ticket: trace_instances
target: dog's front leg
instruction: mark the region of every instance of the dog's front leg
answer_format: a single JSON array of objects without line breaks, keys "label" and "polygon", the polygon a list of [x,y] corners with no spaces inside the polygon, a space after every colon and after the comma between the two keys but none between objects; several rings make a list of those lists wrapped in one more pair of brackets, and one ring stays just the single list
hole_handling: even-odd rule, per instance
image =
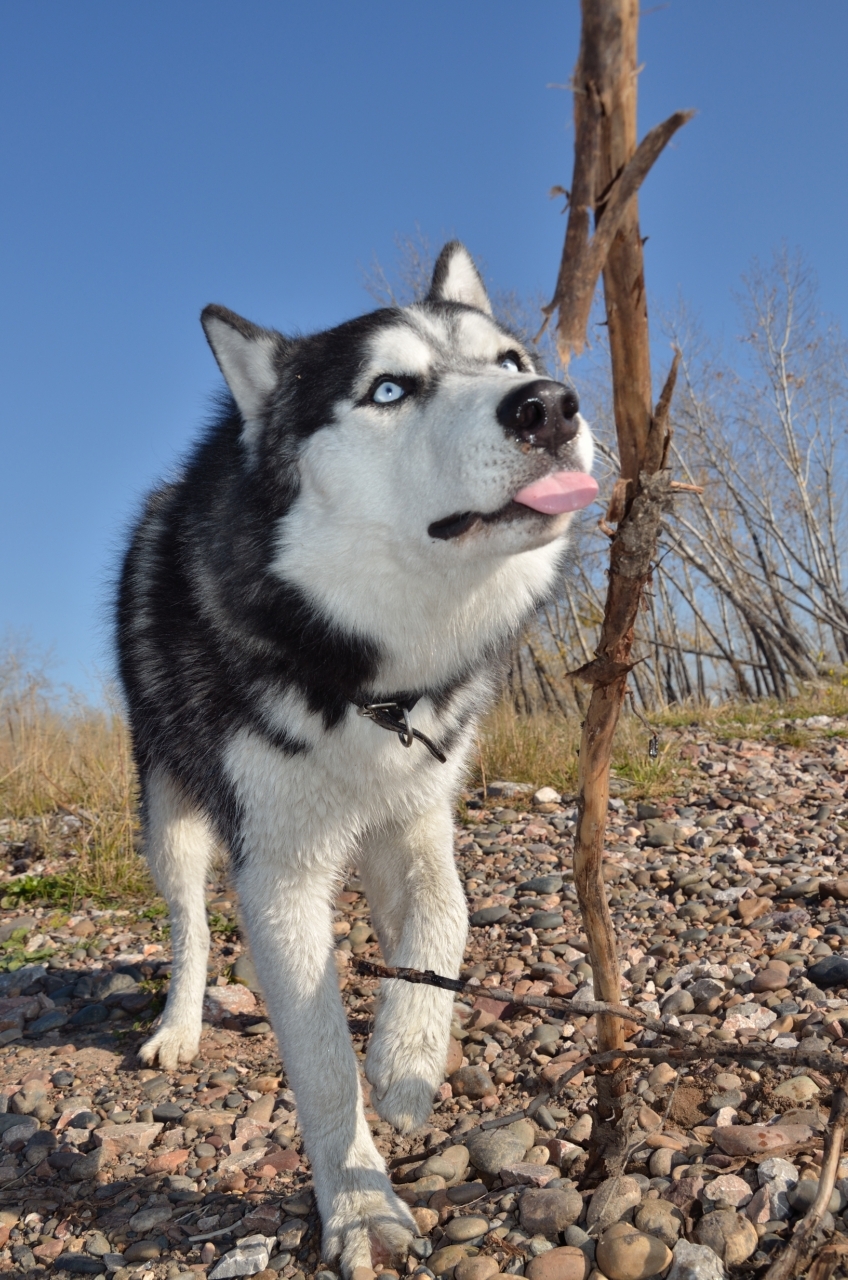
[{"label": "dog's front leg", "polygon": [[336,884],[332,871],[322,866],[276,866],[258,854],[248,854],[238,876],[240,898],[256,966],[281,1048],[287,1075],[296,1097],[298,1117],[313,1172],[315,1192],[324,1228],[324,1250],[327,1258],[339,1258],[346,1275],[357,1266],[371,1266],[373,1245],[391,1255],[405,1254],[416,1225],[407,1207],[395,1196],[365,1119],[357,1067],[341,999],[333,956],[331,904]]},{"label": "dog's front leg", "polygon": [[[364,844],[359,866],[386,960],[394,965],[433,970],[447,976],[458,977],[467,934],[467,908],[453,859],[453,826],[447,804],[419,817],[406,827],[373,834]],[[382,983],[380,1005],[366,1060],[366,1074],[372,1085],[372,1097],[378,1113],[403,1133],[423,1123],[430,1113],[434,1094],[443,1077],[452,1012],[453,994],[432,987],[391,980]]]}]

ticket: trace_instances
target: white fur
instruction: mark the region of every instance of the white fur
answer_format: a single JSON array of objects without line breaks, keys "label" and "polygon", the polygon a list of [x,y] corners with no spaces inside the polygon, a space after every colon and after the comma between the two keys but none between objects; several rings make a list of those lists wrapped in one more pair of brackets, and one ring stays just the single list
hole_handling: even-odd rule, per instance
[{"label": "white fur", "polygon": [[[498,361],[515,343],[491,320],[483,286],[466,251],[455,250],[439,297],[481,308],[476,313],[411,307],[397,324],[376,332],[350,399],[336,406],[332,427],[315,431],[299,448],[299,494],[275,529],[273,574],[297,587],[343,630],[375,640],[382,656],[375,690],[457,689],[447,707],[425,693],[412,710],[412,725],[435,739],[457,732],[445,765],[435,764],[419,742],[410,749],[350,708],[331,732],[294,685],[260,697],[265,728],[305,745],[300,753],[284,754],[254,728],[235,729],[224,747],[224,769],[243,814],[235,871],[243,919],[297,1104],[324,1229],[325,1252],[348,1274],[357,1266],[371,1266],[371,1244],[403,1253],[416,1227],[407,1208],[396,1198],[368,1129],[333,957],[332,902],[348,866],[358,865],[386,961],[457,976],[466,939],[467,913],[453,858],[451,806],[462,779],[478,713],[491,687],[488,658],[552,588],[570,518],[533,515],[478,527],[449,542],[432,537],[428,527],[460,511],[498,512],[551,462],[508,435],[495,415],[509,389],[537,375],[504,370]],[[163,1023],[141,1054],[171,1069],[197,1051],[208,944],[202,890],[214,841],[208,824],[185,800],[177,784],[160,769],[148,781],[147,831],[152,869],[171,909],[175,968]],[[383,984],[365,1067],[377,1111],[403,1132],[425,1122],[444,1069],[452,1007],[450,993],[388,981]],[[256,421],[273,387],[271,338],[246,339],[227,323],[211,321],[210,341],[246,421]],[[419,378],[434,391],[383,409],[367,401],[368,388],[382,375]],[[556,465],[588,470],[592,459],[591,438],[584,423]],[[192,577],[210,617],[216,618],[214,569],[197,564]]]}]

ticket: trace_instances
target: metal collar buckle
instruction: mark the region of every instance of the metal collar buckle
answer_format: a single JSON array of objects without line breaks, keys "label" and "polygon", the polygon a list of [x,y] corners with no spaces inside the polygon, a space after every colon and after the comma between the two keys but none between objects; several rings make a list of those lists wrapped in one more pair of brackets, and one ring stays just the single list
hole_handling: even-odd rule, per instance
[{"label": "metal collar buckle", "polygon": [[435,759],[442,763],[446,763],[446,756],[432,740],[420,731],[412,727],[410,719],[410,709],[397,701],[388,701],[357,706],[358,714],[369,719],[380,728],[396,733],[403,746],[410,748],[416,739],[424,744]]},{"label": "metal collar buckle", "polygon": [[[396,732],[402,744],[408,748],[412,746],[414,741],[414,731],[411,726],[409,709],[395,702],[372,703],[358,707],[358,714],[371,720],[379,726]],[[402,716],[402,725],[396,722],[396,715]]]}]

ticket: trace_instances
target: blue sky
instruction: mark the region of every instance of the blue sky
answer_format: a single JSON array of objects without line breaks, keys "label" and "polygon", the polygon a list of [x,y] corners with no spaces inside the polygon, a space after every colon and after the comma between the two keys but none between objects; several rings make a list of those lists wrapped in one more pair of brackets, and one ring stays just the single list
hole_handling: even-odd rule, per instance
[{"label": "blue sky", "polygon": [[[0,8],[0,374],[5,395],[0,430],[0,630],[53,651],[55,676],[91,693],[109,667],[109,588],[129,521],[146,489],[172,466],[201,423],[218,376],[197,319],[203,304],[215,300],[283,331],[327,326],[371,306],[361,280],[374,255],[391,267],[395,235],[421,231],[435,247],[454,234],[467,242],[495,288],[549,295],[555,279],[565,222],[549,187],[570,182],[572,134],[568,82],[580,35],[578,0],[456,0],[287,3],[283,0],[36,3]],[[699,110],[650,175],[640,201],[649,291],[660,306],[684,296],[712,335],[731,341],[737,330],[732,294],[753,254],[765,257],[782,241],[802,250],[819,276],[823,306],[848,328],[848,258],[846,254],[848,77],[848,7],[843,0],[647,0],[640,36],[640,133],[680,106]]]}]

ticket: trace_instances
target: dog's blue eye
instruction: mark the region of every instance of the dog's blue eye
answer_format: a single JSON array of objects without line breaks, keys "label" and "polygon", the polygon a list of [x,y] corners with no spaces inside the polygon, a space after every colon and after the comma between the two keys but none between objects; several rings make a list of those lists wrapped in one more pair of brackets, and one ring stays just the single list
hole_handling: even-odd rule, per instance
[{"label": "dog's blue eye", "polygon": [[372,398],[373,402],[380,404],[388,404],[401,400],[406,394],[405,389],[397,383],[390,380],[385,380],[380,382],[374,391]]},{"label": "dog's blue eye", "polygon": [[509,372],[517,372],[521,371],[521,367],[519,357],[514,353],[507,353],[499,358],[499,367]]}]

